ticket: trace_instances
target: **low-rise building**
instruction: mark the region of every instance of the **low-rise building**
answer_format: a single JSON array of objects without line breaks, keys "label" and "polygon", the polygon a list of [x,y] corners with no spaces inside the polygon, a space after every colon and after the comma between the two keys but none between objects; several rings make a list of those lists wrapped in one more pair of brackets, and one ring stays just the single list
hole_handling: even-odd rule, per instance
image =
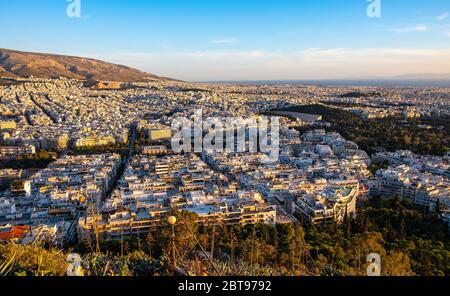
[{"label": "low-rise building", "polygon": [[36,153],[36,151],[35,147],[31,145],[26,145],[28,146],[0,146],[0,160],[5,159],[13,159],[18,157],[32,155]]}]

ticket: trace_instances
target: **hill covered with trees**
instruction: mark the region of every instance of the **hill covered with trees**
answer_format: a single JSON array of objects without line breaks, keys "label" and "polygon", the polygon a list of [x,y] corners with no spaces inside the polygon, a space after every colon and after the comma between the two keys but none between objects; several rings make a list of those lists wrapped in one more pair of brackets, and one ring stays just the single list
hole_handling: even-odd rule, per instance
[{"label": "hill covered with trees", "polygon": [[[412,119],[406,120],[401,117],[391,117],[380,119],[372,119],[366,120],[348,111],[335,107],[317,104],[316,105],[295,106],[282,111],[289,111],[312,114],[322,115],[324,120],[332,124],[330,130],[338,132],[345,138],[358,144],[360,148],[371,154],[375,153],[378,148],[382,147],[390,151],[402,150],[406,149],[418,154],[440,155],[441,156],[447,153],[450,149],[450,117],[446,116],[440,117]],[[299,129],[302,133],[310,127],[303,127]],[[424,125],[430,126],[430,129],[423,128]]]}]

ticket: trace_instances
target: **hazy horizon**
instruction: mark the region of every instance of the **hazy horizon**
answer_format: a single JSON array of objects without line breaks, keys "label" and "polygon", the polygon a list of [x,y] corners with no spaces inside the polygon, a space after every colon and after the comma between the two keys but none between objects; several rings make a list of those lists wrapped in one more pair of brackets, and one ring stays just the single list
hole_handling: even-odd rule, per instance
[{"label": "hazy horizon", "polygon": [[450,88],[450,79],[445,80],[431,79],[426,80],[412,79],[390,79],[325,79],[293,80],[246,80],[200,81],[190,81],[193,83],[233,84],[242,85],[302,85],[309,86],[311,85],[337,87],[376,87],[399,88],[422,88],[426,87],[435,88],[437,87]]}]

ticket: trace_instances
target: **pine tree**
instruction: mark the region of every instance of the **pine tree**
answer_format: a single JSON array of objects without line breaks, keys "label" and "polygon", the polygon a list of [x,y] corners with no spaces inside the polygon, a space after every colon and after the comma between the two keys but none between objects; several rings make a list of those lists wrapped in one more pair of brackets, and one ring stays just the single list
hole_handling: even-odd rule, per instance
[{"label": "pine tree", "polygon": [[437,199],[436,206],[436,214],[440,216],[441,214],[441,204],[440,199]]},{"label": "pine tree", "polygon": [[149,232],[146,238],[146,240],[148,247],[149,255],[151,259],[152,257],[152,244],[154,241],[154,239],[151,232]]},{"label": "pine tree", "polygon": [[402,216],[400,221],[399,230],[399,239],[401,240],[405,240],[407,235],[406,232],[406,225],[404,217]]},{"label": "pine tree", "polygon": [[347,238],[351,237],[352,232],[351,221],[348,215],[348,211],[347,206],[345,210],[344,224],[346,228],[346,236]]}]

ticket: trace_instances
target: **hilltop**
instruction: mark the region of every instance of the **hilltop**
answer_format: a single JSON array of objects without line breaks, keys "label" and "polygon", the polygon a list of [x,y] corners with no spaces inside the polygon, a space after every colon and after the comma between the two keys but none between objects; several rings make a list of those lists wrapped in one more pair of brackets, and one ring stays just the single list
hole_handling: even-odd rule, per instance
[{"label": "hilltop", "polygon": [[128,82],[155,80],[172,80],[170,79],[161,77],[132,68],[125,66],[88,58],[51,54],[24,52],[0,48],[0,77],[20,78],[27,78],[31,76],[41,78],[55,78],[62,77],[74,79],[85,80]]}]

